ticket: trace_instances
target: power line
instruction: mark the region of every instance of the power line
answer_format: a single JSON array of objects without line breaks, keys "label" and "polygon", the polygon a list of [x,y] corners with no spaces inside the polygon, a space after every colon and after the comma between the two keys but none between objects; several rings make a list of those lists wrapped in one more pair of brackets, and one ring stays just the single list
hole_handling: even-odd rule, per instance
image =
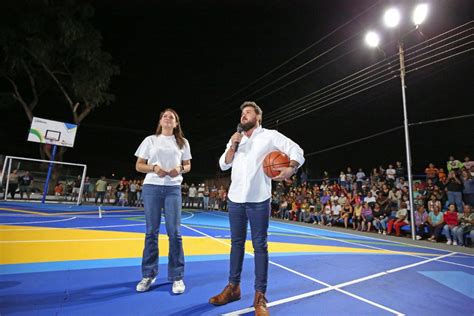
[{"label": "power line", "polygon": [[229,100],[235,96],[246,90],[253,85],[276,71],[309,50],[346,26],[356,20],[363,15],[379,4],[382,1],[380,0],[353,18],[338,27],[312,44],[301,51],[292,57],[288,59],[279,65],[275,67],[263,75],[259,77],[245,86],[224,99],[215,105],[220,105]]},{"label": "power line", "polygon": [[[315,151],[305,155],[305,157],[309,157],[325,152],[329,151],[363,141],[380,136],[385,134],[390,133],[403,128],[403,125],[399,125],[401,126],[394,127],[374,134],[360,138],[341,144],[329,147],[321,150]],[[426,124],[430,124],[434,123],[447,121],[452,120],[462,119],[470,117],[474,117],[474,114],[467,114],[458,116],[441,118],[432,120],[424,121],[414,123],[410,123],[409,126],[414,126]]]}]

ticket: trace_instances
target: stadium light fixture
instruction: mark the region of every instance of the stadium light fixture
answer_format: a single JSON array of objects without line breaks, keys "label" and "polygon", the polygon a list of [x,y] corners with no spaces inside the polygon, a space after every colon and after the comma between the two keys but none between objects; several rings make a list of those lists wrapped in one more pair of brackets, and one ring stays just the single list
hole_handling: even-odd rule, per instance
[{"label": "stadium light fixture", "polygon": [[380,39],[377,33],[373,32],[374,31],[370,31],[366,34],[365,39],[366,43],[371,47],[376,47],[379,45]]},{"label": "stadium light fixture", "polygon": [[416,26],[418,26],[424,22],[428,14],[428,4],[424,3],[423,3],[416,6],[413,12],[413,21]]},{"label": "stadium light fixture", "polygon": [[392,28],[398,26],[399,23],[401,18],[399,10],[395,8],[391,8],[387,10],[384,15],[384,21],[386,26]]}]

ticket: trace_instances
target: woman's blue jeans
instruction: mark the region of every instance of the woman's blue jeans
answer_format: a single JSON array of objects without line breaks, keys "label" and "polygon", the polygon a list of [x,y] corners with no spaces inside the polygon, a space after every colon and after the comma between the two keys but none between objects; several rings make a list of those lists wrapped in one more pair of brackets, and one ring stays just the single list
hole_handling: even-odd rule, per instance
[{"label": "woman's blue jeans", "polygon": [[142,196],[144,202],[144,206],[146,223],[146,232],[142,263],[142,273],[143,277],[155,277],[158,273],[158,261],[159,257],[158,238],[160,227],[162,211],[164,214],[169,243],[168,264],[168,281],[182,280],[184,273],[184,255],[180,230],[181,220],[181,186],[169,186],[145,184],[143,187]]},{"label": "woman's blue jeans", "polygon": [[251,234],[254,251],[255,273],[255,290],[265,293],[267,287],[268,265],[269,259],[268,254],[267,237],[268,233],[270,210],[270,199],[265,201],[256,203],[234,203],[228,199],[228,209],[231,234],[231,243],[230,266],[229,282],[233,284],[240,284],[242,268],[245,251],[245,245],[247,234],[247,223],[250,223]]}]

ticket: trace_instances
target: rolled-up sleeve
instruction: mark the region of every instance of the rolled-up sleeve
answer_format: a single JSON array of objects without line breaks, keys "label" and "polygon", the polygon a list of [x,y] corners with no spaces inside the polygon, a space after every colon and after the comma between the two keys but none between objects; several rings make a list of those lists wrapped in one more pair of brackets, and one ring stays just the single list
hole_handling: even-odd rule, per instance
[{"label": "rolled-up sleeve", "polygon": [[229,142],[226,147],[226,149],[219,159],[219,163],[221,170],[225,171],[231,168],[232,167],[232,163],[231,161],[228,165],[225,161],[225,158],[226,154],[229,149],[231,145],[231,143]]},{"label": "rolled-up sleeve", "polygon": [[305,161],[303,149],[296,143],[289,138],[285,136],[277,131],[274,131],[275,135],[274,140],[274,145],[281,151],[285,153],[289,156],[291,161],[292,160],[299,162],[299,167],[304,164]]}]

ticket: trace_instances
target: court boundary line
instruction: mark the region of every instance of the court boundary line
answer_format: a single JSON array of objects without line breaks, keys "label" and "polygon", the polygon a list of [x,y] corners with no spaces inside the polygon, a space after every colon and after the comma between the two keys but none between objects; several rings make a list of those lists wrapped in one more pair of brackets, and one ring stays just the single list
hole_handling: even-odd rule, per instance
[{"label": "court boundary line", "polygon": [[[397,315],[404,315],[404,314],[394,310],[390,308],[377,303],[366,299],[355,294],[348,292],[344,290],[338,289],[333,289],[342,293],[353,297],[364,302]],[[312,281],[319,284],[326,286],[331,286],[324,282],[294,270],[272,261],[273,260],[269,260],[269,264],[274,265],[282,269]],[[205,233],[190,227],[186,225],[181,225],[189,229],[220,243],[230,247],[232,245],[228,243],[209,235]],[[245,253],[253,257],[255,254],[245,251]],[[249,308],[248,312],[254,311],[254,308]],[[234,315],[236,314],[231,314]]]},{"label": "court boundary line", "polygon": [[[0,225],[6,225],[4,226],[15,225],[32,224],[52,223],[55,222],[62,222],[76,219],[76,217],[70,217],[70,218],[54,220],[45,221],[29,222],[8,223],[0,223]],[[1,230],[0,228],[0,231],[4,231],[5,230]]]}]

